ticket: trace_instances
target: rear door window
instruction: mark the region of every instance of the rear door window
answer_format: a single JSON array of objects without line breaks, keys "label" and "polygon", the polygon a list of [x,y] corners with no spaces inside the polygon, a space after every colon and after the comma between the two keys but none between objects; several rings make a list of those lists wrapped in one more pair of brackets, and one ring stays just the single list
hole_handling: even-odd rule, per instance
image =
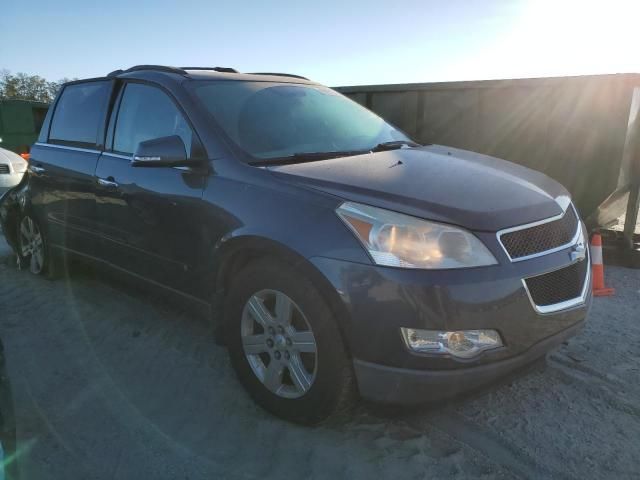
[{"label": "rear door window", "polygon": [[116,121],[113,150],[120,153],[133,154],[140,142],[167,136],[178,135],[183,140],[187,154],[191,151],[193,133],[191,128],[178,108],[167,94],[158,88],[147,85],[133,83],[127,85],[124,92]]},{"label": "rear door window", "polygon": [[101,143],[98,138],[104,128],[104,123],[111,87],[111,81],[97,81],[85,83],[68,85],[64,89],[57,103],[50,128],[49,141],[53,143],[90,148],[94,148]]}]

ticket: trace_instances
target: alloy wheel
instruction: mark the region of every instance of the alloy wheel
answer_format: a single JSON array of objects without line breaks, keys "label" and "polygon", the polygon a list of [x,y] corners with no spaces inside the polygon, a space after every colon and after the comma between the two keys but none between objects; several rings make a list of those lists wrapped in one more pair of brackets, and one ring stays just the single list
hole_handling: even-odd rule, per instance
[{"label": "alloy wheel", "polygon": [[300,308],[284,293],[274,290],[262,290],[250,297],[243,310],[241,325],[241,338],[245,356],[255,375],[268,390],[280,397],[287,398],[299,398],[307,393],[315,381],[318,361],[316,340],[310,325]]},{"label": "alloy wheel", "polygon": [[43,238],[38,226],[31,217],[25,216],[21,222],[19,231],[20,251],[22,257],[29,260],[29,267],[31,272],[37,275],[43,272],[44,266],[44,247]]}]

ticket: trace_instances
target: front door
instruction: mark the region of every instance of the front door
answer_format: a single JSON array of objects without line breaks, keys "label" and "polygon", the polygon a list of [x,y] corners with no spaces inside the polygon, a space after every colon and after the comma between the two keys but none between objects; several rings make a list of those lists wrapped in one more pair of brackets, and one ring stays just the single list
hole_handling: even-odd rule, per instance
[{"label": "front door", "polygon": [[157,87],[148,84],[130,83],[125,85],[113,127],[112,149],[101,156],[96,172],[97,190],[97,217],[101,223],[100,257],[115,266],[134,274],[189,294],[194,271],[198,264],[198,246],[202,238],[202,194],[208,173],[201,169],[161,167],[131,167],[131,158],[138,144],[143,141],[170,135],[179,135],[185,144],[186,152],[191,152],[193,143],[198,141],[186,118],[169,95]]}]

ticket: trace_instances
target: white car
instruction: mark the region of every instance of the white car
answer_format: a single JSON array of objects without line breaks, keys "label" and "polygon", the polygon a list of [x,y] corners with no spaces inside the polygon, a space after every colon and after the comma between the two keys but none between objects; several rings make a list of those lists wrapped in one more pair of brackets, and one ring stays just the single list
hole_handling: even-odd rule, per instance
[{"label": "white car", "polygon": [[27,169],[28,162],[19,155],[11,151],[1,148],[0,149],[0,195],[2,195],[5,191],[19,183]]}]

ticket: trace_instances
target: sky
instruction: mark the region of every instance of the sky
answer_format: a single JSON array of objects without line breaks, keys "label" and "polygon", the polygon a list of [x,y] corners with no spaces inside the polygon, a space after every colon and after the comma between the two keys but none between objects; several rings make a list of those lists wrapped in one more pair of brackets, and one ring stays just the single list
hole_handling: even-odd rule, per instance
[{"label": "sky", "polygon": [[263,71],[298,73],[330,86],[556,76],[605,73],[640,72],[640,56],[636,33],[640,24],[640,0],[383,0],[244,1],[188,0],[127,0],[0,0],[0,69],[43,76],[49,80],[103,76],[110,71],[138,64],[159,64],[177,66],[228,66],[244,72]]}]

